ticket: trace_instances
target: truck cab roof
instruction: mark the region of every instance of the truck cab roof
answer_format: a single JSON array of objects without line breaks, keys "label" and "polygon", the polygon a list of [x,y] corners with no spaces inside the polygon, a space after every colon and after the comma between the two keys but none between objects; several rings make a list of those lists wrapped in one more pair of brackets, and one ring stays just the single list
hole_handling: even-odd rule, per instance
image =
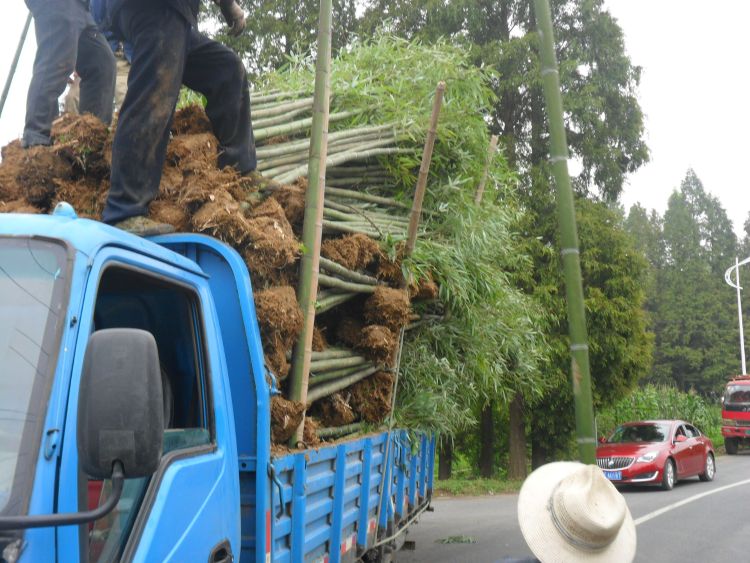
[{"label": "truck cab roof", "polygon": [[77,217],[72,207],[66,204],[60,204],[52,215],[12,214],[3,214],[0,223],[0,236],[27,236],[52,238],[65,241],[76,251],[92,258],[98,250],[106,246],[115,246],[143,254],[200,275],[205,275],[203,271],[195,262],[145,238],[139,237],[97,221]]}]

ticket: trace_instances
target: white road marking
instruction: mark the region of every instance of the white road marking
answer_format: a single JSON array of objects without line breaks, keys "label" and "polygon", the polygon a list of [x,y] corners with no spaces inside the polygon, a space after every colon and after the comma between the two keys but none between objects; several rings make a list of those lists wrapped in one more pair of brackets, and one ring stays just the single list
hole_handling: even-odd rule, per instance
[{"label": "white road marking", "polygon": [[675,503],[666,506],[662,508],[640,517],[634,520],[636,526],[648,521],[670,511],[710,495],[724,491],[741,485],[750,484],[750,479],[746,479],[732,484],[727,485],[702,493],[692,496]]}]

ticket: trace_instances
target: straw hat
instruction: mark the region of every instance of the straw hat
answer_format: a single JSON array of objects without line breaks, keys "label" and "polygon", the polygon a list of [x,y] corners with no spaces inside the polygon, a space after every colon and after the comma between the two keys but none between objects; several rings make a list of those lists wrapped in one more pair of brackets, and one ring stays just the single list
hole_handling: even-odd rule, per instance
[{"label": "straw hat", "polygon": [[525,540],[536,557],[544,563],[571,563],[580,561],[610,563],[629,563],[634,559],[636,547],[636,534],[634,522],[623,497],[596,466],[572,462],[556,462],[542,466],[529,475],[521,489],[518,501],[518,519]]}]

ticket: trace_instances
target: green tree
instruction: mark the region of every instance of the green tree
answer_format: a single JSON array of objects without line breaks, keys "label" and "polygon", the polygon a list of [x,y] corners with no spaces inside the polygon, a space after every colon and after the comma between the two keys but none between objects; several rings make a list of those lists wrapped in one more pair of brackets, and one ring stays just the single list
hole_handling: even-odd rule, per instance
[{"label": "green tree", "polygon": [[724,282],[724,271],[733,263],[737,250],[737,240],[725,211],[716,198],[707,193],[695,173],[690,169],[678,190],[671,195],[663,221],[664,261],[658,279],[658,301],[655,312],[656,350],[652,382],[675,383],[681,390],[695,389],[703,393],[716,392],[727,376],[737,371],[738,339],[734,293]]},{"label": "green tree", "polygon": [[[602,203],[579,197],[576,202],[580,241],[583,282],[588,331],[594,405],[595,409],[606,407],[629,392],[649,370],[654,337],[647,330],[647,321],[643,306],[645,297],[643,283],[648,267],[643,255],[636,250],[632,237],[625,232],[619,215]],[[574,424],[572,388],[570,382],[570,360],[563,282],[557,245],[545,241],[556,241],[556,225],[549,215],[545,215],[543,238],[533,240],[531,250],[538,268],[529,288],[550,315],[550,322],[546,333],[554,354],[546,372],[553,388],[533,410],[531,417],[532,465],[537,466],[569,451]]]}]

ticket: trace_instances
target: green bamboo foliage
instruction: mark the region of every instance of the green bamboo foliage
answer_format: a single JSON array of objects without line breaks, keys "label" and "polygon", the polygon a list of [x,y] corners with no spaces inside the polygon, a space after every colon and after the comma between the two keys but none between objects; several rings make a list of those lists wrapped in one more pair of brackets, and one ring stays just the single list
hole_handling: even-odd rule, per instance
[{"label": "green bamboo foliage", "polygon": [[[297,296],[303,312],[304,322],[302,331],[294,348],[290,376],[290,399],[306,404],[314,399],[308,397],[308,385],[314,324],[316,309],[319,263],[322,234],[322,222],[325,185],[329,117],[332,22],[332,0],[321,0],[320,6],[318,46],[318,59],[316,67],[313,124],[310,146],[309,171],[309,183],[306,195],[306,200],[302,240],[307,250],[302,256],[300,268],[300,279]],[[292,447],[301,441],[304,425],[304,417],[291,441]]]},{"label": "green bamboo foliage", "polygon": [[541,72],[547,109],[551,143],[550,160],[554,175],[557,193],[558,218],[562,245],[561,251],[565,280],[571,352],[572,359],[571,374],[576,409],[576,427],[579,455],[583,463],[595,463],[596,447],[588,347],[579,251],[573,196],[567,165],[568,149],[564,125],[557,62],[555,57],[551,15],[548,0],[534,0],[540,43]]}]

